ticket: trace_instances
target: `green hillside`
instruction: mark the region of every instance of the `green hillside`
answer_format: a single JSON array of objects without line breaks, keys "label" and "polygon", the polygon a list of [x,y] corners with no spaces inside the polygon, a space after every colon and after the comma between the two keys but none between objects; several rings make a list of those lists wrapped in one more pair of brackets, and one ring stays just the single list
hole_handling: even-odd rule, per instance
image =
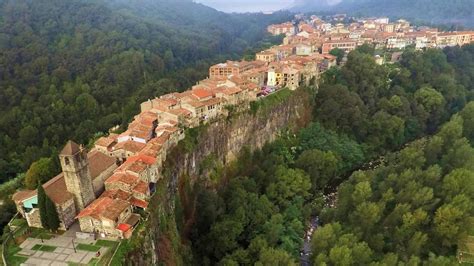
[{"label": "green hillside", "polygon": [[188,0],[108,0],[0,0],[0,151],[0,183],[27,169],[31,163],[42,157],[54,156],[55,152],[70,138],[85,144],[97,132],[103,132],[116,125],[125,125],[138,110],[139,102],[170,91],[183,89],[206,76],[208,65],[229,58],[239,58],[248,50],[276,40],[264,34],[266,25],[270,23],[288,21],[290,13],[241,15],[229,15]]}]

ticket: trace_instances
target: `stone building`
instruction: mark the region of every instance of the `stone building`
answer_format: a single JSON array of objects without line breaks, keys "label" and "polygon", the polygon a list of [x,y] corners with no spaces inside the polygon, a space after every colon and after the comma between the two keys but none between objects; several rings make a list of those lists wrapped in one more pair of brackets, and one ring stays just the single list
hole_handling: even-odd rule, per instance
[{"label": "stone building", "polygon": [[82,232],[94,233],[98,233],[103,236],[114,237],[126,237],[128,232],[132,230],[139,220],[139,216],[132,213],[132,209],[130,204],[128,201],[117,198],[115,199],[103,196],[96,200],[85,209],[77,216],[80,226]]},{"label": "stone building", "polygon": [[[77,213],[91,203],[104,189],[104,182],[112,173],[117,166],[114,158],[97,151],[88,153],[84,147],[80,146],[72,141],[69,141],[62,150],[59,156],[63,172],[42,185],[46,194],[55,204],[60,222],[60,230],[67,230],[74,222]],[[19,213],[26,219],[30,227],[42,227],[40,219],[40,213],[38,207],[38,198],[36,190],[19,191],[13,195],[13,200]]]}]

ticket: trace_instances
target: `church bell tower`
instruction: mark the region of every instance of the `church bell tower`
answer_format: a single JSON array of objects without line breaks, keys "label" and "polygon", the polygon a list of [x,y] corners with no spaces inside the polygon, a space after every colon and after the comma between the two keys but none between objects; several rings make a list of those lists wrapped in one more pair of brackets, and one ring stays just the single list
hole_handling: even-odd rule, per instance
[{"label": "church bell tower", "polygon": [[85,148],[70,140],[67,143],[59,155],[59,157],[67,189],[73,195],[76,208],[78,212],[82,210],[95,199],[95,197],[88,163],[87,152]]}]

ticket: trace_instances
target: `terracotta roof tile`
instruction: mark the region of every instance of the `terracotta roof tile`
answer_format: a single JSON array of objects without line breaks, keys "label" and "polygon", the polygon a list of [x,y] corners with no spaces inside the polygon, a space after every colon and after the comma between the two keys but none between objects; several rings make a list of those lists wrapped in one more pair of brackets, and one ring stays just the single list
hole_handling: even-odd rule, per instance
[{"label": "terracotta roof tile", "polygon": [[106,170],[112,166],[116,164],[116,159],[101,152],[97,151],[93,151],[88,153],[89,166],[90,170],[91,177],[93,180],[96,178]]},{"label": "terracotta roof tile", "polygon": [[117,227],[117,229],[123,232],[126,232],[131,229],[131,225],[123,223],[120,223]]},{"label": "terracotta roof tile", "polygon": [[46,193],[51,200],[57,204],[61,204],[72,198],[73,196],[69,191],[68,193],[67,189],[63,173],[61,173],[55,177],[44,184],[43,185],[43,189],[44,187]]},{"label": "terracotta roof tile", "polygon": [[12,200],[16,203],[18,203],[26,199],[33,197],[33,196],[37,195],[36,191],[34,190],[21,190],[23,191],[19,191],[14,194],[13,193]]},{"label": "terracotta roof tile", "polygon": [[106,197],[101,197],[95,200],[88,206],[78,214],[76,218],[80,218],[84,217],[89,216],[99,219],[105,218],[114,221],[119,217],[122,212],[130,206],[129,202],[119,199],[114,199]]},{"label": "terracotta roof tile", "polygon": [[120,189],[114,189],[112,190],[107,190],[103,193],[102,193],[100,197],[106,197],[114,199],[130,200],[131,194],[127,192]]},{"label": "terracotta roof tile", "polygon": [[115,172],[112,176],[108,178],[105,182],[107,184],[115,183],[120,182],[125,184],[132,185],[136,183],[138,181],[139,177],[135,175],[129,173],[123,172]]},{"label": "terracotta roof tile", "polygon": [[126,141],[117,143],[114,147],[114,150],[121,149],[135,153],[136,153],[143,149],[146,145],[146,144],[138,142],[132,141],[133,140],[130,140]]},{"label": "terracotta roof tile", "polygon": [[80,151],[80,147],[78,144],[71,140],[69,140],[63,148],[60,154],[63,155],[73,155]]},{"label": "terracotta roof tile", "polygon": [[137,185],[132,189],[133,191],[141,194],[147,195],[149,191],[148,185],[147,183],[143,181],[139,181]]},{"label": "terracotta roof tile", "polygon": [[106,147],[107,148],[109,147],[115,142],[118,135],[116,134],[110,134],[110,135],[106,137],[102,137],[98,139],[95,143],[96,146]]},{"label": "terracotta roof tile", "polygon": [[148,204],[148,202],[143,200],[138,199],[134,197],[133,196],[130,200],[130,203],[134,206],[135,206],[145,209],[143,208],[147,208]]},{"label": "terracotta roof tile", "polygon": [[200,99],[211,97],[213,96],[212,91],[205,89],[202,88],[192,89],[192,94]]},{"label": "terracotta roof tile", "polygon": [[152,165],[156,163],[156,158],[149,156],[141,154],[139,154],[135,156],[132,156],[128,158],[126,163],[129,162],[133,162],[138,161],[143,162],[149,165]]},{"label": "terracotta roof tile", "polygon": [[112,203],[109,205],[107,207],[102,213],[101,215],[106,218],[113,220],[117,219],[123,211],[129,207],[130,207],[130,203],[126,201],[118,199],[114,199]]}]

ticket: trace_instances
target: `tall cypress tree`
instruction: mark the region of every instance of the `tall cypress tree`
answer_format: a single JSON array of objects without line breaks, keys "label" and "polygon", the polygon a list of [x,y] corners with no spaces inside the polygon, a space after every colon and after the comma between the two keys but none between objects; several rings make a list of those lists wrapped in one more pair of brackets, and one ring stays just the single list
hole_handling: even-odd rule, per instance
[{"label": "tall cypress tree", "polygon": [[60,223],[56,207],[52,200],[47,196],[46,199],[46,209],[48,224],[49,229],[56,232],[59,227]]},{"label": "tall cypress tree", "polygon": [[43,227],[43,228],[48,229],[49,229],[47,216],[47,212],[46,199],[48,198],[42,185],[39,183],[37,191],[38,202],[38,206],[40,215],[40,220]]},{"label": "tall cypress tree", "polygon": [[59,228],[60,222],[57,211],[55,205],[51,199],[47,196],[44,189],[41,183],[38,187],[38,205],[40,216],[41,223],[44,229],[55,231]]}]

